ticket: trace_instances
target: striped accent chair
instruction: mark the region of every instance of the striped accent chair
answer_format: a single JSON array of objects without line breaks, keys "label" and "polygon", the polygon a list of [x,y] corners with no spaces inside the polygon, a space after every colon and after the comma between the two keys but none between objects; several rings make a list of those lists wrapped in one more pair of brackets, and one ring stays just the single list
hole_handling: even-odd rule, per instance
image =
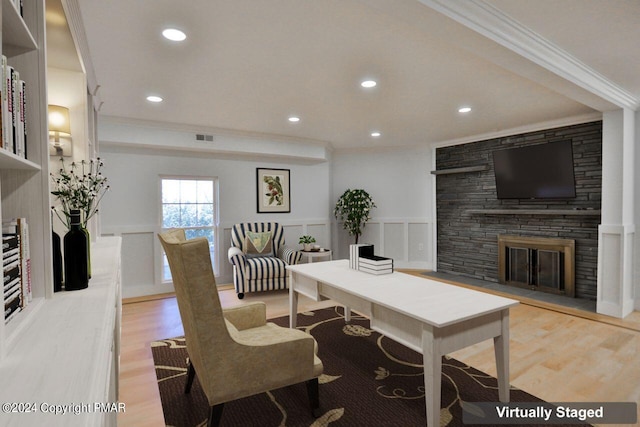
[{"label": "striped accent chair", "polygon": [[[231,246],[228,252],[228,258],[233,267],[234,286],[239,299],[243,299],[245,292],[253,292],[283,289],[288,289],[288,275],[286,269],[286,265],[296,265],[302,257],[302,253],[286,246],[284,239],[283,227],[279,223],[270,222],[268,223],[245,223],[235,224],[231,230]],[[247,232],[258,233],[271,233],[272,251],[268,256],[247,255],[248,249]]]}]

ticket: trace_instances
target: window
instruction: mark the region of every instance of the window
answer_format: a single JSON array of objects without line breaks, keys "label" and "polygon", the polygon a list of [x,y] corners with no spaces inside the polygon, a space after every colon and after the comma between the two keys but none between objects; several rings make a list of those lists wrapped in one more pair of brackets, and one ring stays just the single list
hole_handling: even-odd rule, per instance
[{"label": "window", "polygon": [[[184,228],[188,239],[199,237],[206,237],[209,242],[212,264],[217,271],[215,251],[217,216],[217,202],[216,179],[212,178],[161,178],[161,222],[163,231],[170,228]],[[171,281],[171,274],[166,257],[163,252],[162,271],[162,281]]]}]

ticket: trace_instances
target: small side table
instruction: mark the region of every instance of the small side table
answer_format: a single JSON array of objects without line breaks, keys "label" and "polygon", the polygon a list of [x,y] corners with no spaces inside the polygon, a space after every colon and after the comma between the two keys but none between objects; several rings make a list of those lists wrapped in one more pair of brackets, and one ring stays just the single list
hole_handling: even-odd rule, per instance
[{"label": "small side table", "polygon": [[323,251],[299,251],[303,254],[303,258],[306,258],[307,262],[307,263],[311,263],[315,260],[320,260],[324,258],[328,258],[325,260],[332,260],[332,254],[331,250],[326,249]]}]

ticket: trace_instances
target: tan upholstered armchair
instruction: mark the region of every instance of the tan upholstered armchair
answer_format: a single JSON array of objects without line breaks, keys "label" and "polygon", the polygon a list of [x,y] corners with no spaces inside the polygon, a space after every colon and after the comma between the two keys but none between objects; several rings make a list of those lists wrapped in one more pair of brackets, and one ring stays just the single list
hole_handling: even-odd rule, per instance
[{"label": "tan upholstered armchair", "polygon": [[186,240],[184,230],[174,229],[158,235],[167,256],[173,279],[180,314],[184,328],[189,364],[185,392],[189,392],[195,373],[210,404],[209,426],[217,426],[222,416],[223,403],[305,381],[313,413],[317,415],[319,406],[318,387],[318,376],[323,372],[323,366],[317,355],[317,343],[313,337],[299,330],[280,327],[266,321],[266,308],[264,303],[254,303],[223,310],[220,303],[210,259],[209,246],[206,238],[201,238]]}]

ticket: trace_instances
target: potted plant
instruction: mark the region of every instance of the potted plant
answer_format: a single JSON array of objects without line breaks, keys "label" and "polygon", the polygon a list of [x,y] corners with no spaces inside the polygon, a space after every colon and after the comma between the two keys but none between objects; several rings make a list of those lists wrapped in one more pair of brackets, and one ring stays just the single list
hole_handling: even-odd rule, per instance
[{"label": "potted plant", "polygon": [[336,219],[343,221],[343,228],[349,231],[349,235],[355,235],[355,243],[357,244],[358,240],[367,221],[371,219],[370,214],[371,209],[377,206],[371,196],[364,189],[347,189],[338,200],[335,207],[334,212]]},{"label": "potted plant", "polygon": [[299,244],[303,244],[304,249],[302,250],[306,251],[310,251],[312,248],[312,244],[316,242],[315,238],[312,236],[308,235],[304,235],[299,238]]}]

